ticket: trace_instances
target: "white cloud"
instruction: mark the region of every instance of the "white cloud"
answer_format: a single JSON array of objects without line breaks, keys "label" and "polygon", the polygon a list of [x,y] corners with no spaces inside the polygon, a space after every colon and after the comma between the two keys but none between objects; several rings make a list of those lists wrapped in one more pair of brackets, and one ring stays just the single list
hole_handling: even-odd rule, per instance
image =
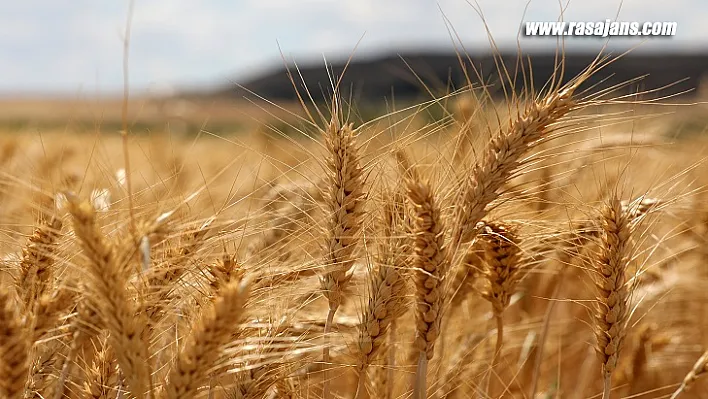
[{"label": "white cloud", "polygon": [[[487,35],[482,21],[467,0],[244,0],[238,1],[216,0],[137,0],[133,22],[130,65],[131,81],[136,88],[213,81],[234,73],[242,74],[280,61],[278,42],[284,53],[300,60],[321,60],[323,52],[329,59],[349,54],[363,35],[363,40],[357,51],[358,56],[385,50],[402,51],[416,47],[441,48],[452,45],[443,15],[448,18],[452,27],[468,49],[487,48]],[[103,2],[81,0],[53,4],[40,0],[26,0],[5,5],[0,20],[0,91],[27,89],[102,92],[118,89],[121,85],[122,46],[120,36],[125,24],[127,1]],[[624,20],[677,20],[678,37],[647,43],[646,48],[689,43],[703,44],[708,34],[708,25],[701,20],[708,10],[708,4],[702,0],[625,0],[619,17]],[[525,15],[526,0],[477,0],[494,39],[502,46],[514,44],[522,20],[556,20],[559,14],[558,0],[532,0]],[[615,18],[620,0],[573,0],[567,8],[565,20],[578,20]],[[555,46],[555,40],[538,38],[521,40],[524,48]],[[590,40],[569,40],[567,46],[599,44]]]}]

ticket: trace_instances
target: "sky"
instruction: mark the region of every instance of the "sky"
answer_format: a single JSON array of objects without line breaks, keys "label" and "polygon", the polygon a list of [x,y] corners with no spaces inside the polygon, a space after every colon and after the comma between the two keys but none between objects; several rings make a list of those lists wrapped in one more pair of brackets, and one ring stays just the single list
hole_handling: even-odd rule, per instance
[{"label": "sky", "polygon": [[[556,0],[432,0],[135,0],[133,11],[129,63],[129,82],[132,90],[162,93],[178,88],[220,84],[230,80],[239,81],[283,65],[282,56],[302,64],[343,59],[354,52],[354,59],[419,50],[443,51],[459,40],[469,52],[490,49],[484,21],[499,47],[515,49],[520,28],[523,21],[555,21],[560,17],[561,3]],[[0,5],[0,93],[79,93],[86,96],[112,94],[122,89],[123,40],[129,6],[128,0],[75,0],[63,2],[44,0],[24,0]],[[659,51],[665,49],[708,49],[708,0],[570,0],[563,14],[565,21],[600,21],[610,18],[625,21],[674,21],[678,24],[675,38],[651,38],[640,45],[641,51]],[[520,43],[523,50],[556,47],[554,38],[522,37]],[[604,41],[596,38],[568,38],[566,48],[598,48]],[[642,39],[611,40],[618,48],[639,45]],[[473,5],[482,10],[483,20]]]}]

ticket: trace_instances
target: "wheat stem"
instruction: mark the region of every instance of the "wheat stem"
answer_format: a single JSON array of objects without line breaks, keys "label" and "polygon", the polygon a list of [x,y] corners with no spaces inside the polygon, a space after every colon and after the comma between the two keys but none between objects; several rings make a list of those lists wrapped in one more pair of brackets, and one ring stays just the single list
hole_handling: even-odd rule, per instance
[{"label": "wheat stem", "polygon": [[560,292],[565,273],[561,272],[560,276],[557,279],[551,299],[552,299],[547,308],[544,316],[544,320],[538,340],[538,344],[534,361],[534,367],[533,371],[531,392],[528,398],[535,398],[539,380],[541,364],[543,360],[545,346],[550,326],[551,317],[557,303],[555,299]]},{"label": "wheat stem", "polygon": [[331,365],[330,357],[329,336],[332,326],[334,317],[337,309],[330,308],[328,311],[324,328],[323,345],[323,365],[325,369],[324,375],[323,388],[323,398],[328,398],[330,395],[330,376],[329,369]]},{"label": "wheat stem", "polygon": [[366,388],[366,370],[364,369],[365,370],[360,370],[357,376],[357,386],[354,397],[356,399],[363,399],[366,395],[365,396]]},{"label": "wheat stem", "polygon": [[427,379],[428,359],[425,352],[420,352],[416,370],[414,386],[414,390],[412,399],[426,399],[427,395]]},{"label": "wheat stem", "polygon": [[696,362],[689,373],[686,375],[679,388],[675,391],[671,397],[671,399],[676,399],[679,395],[685,391],[689,390],[690,388],[696,380],[708,372],[708,351],[706,351]]},{"label": "wheat stem", "polygon": [[611,374],[606,374],[604,378],[603,385],[603,394],[602,399],[610,399],[612,384],[611,378]]}]

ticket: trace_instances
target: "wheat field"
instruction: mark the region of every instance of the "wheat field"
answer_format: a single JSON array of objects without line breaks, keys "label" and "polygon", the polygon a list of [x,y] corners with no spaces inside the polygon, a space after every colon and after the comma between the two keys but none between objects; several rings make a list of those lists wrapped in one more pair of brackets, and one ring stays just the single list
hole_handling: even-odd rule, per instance
[{"label": "wheat field", "polygon": [[[117,131],[74,132],[68,129],[28,132],[5,131],[0,137],[0,212],[2,227],[0,279],[0,398],[503,398],[705,398],[708,350],[708,217],[705,126],[695,128],[706,108],[622,90],[633,83],[614,87],[588,86],[586,81],[612,59],[600,58],[582,74],[561,85],[556,79],[543,89],[526,87],[502,101],[492,98],[488,87],[474,86],[370,120],[358,119],[355,108],[335,94],[327,105],[303,107],[287,133],[266,124],[243,133],[184,136],[130,131],[125,144]],[[426,117],[431,109],[443,110],[441,118]]]}]

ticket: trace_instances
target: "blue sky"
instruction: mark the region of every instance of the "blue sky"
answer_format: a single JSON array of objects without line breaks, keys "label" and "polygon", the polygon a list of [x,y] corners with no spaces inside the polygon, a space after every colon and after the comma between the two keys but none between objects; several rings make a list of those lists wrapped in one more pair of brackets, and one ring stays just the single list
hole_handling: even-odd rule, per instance
[{"label": "blue sky", "polygon": [[[488,49],[487,38],[481,19],[467,0],[135,0],[130,63],[131,87],[135,90],[158,91],[173,87],[220,83],[228,79],[237,79],[282,65],[278,43],[284,55],[301,63],[348,56],[361,38],[355,57],[414,49],[444,49],[451,46],[450,32],[446,26],[444,14],[468,49]],[[108,94],[119,90],[122,84],[122,36],[128,7],[128,0],[75,0],[64,2],[41,0],[24,0],[0,5],[0,93],[35,92],[80,93],[84,95]],[[564,15],[567,21],[614,19],[620,9],[619,21],[677,21],[677,37],[653,39],[641,46],[644,51],[671,48],[693,48],[708,44],[708,25],[704,20],[708,12],[708,0],[625,0],[620,7],[620,0],[571,0]],[[561,12],[558,0],[531,0],[525,15],[526,0],[478,0],[494,39],[503,47],[514,46],[521,21],[556,20]],[[555,38],[523,38],[521,44],[524,49],[555,46]],[[593,38],[570,38],[566,47],[598,47],[603,41]],[[613,41],[619,46],[638,44],[639,38],[623,42]]]}]

